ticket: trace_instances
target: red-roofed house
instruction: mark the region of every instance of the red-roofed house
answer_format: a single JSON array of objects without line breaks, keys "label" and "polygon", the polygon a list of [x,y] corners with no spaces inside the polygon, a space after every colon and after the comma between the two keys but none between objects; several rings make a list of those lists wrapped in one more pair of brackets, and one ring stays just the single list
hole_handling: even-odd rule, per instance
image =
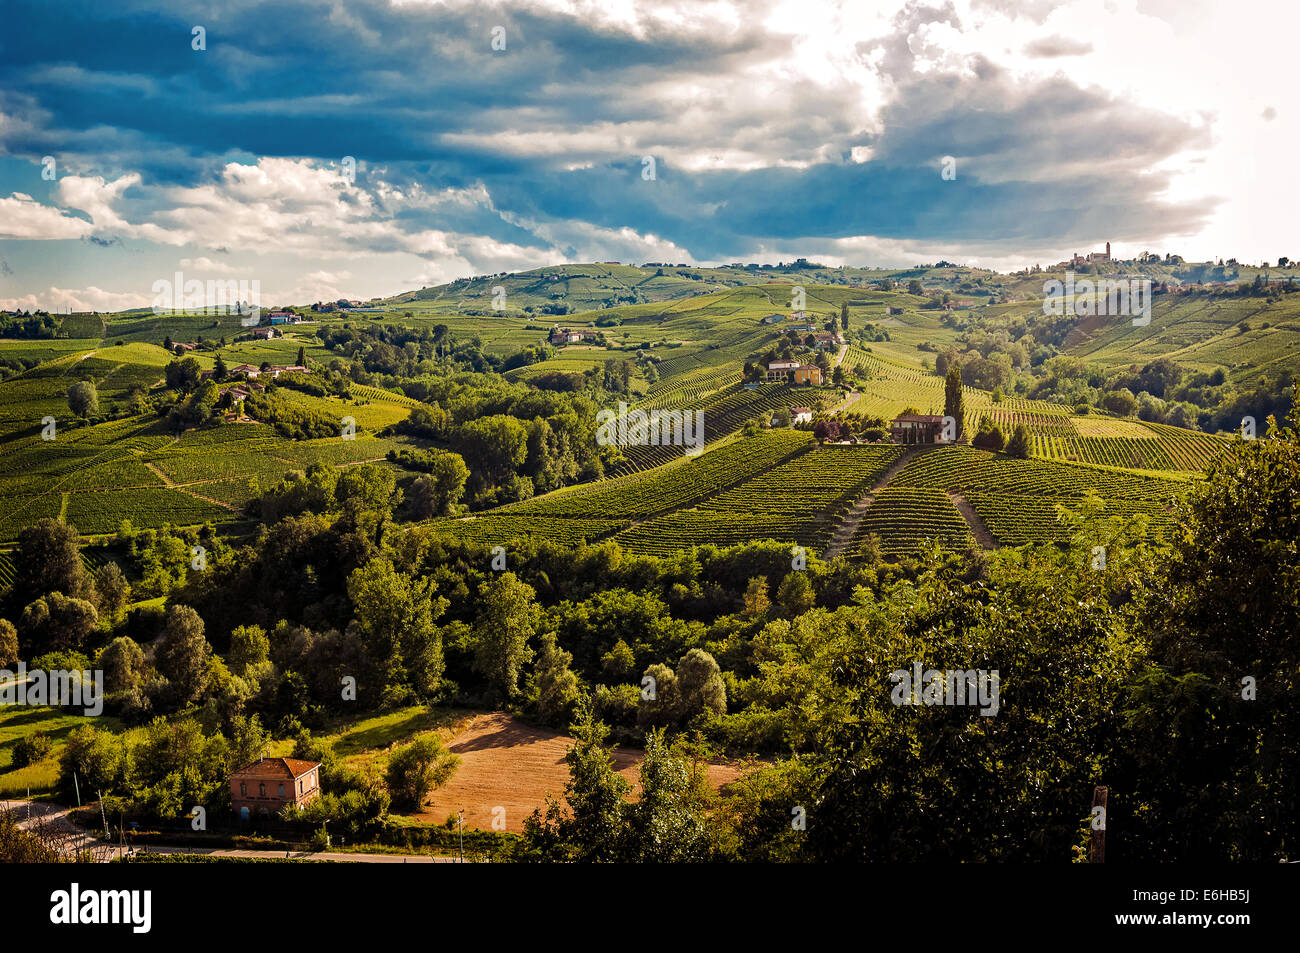
[{"label": "red-roofed house", "polygon": [[287,805],[305,806],[320,795],[319,775],[320,763],[288,758],[263,758],[231,773],[230,780],[232,806],[242,819],[247,819],[253,812],[274,814]]},{"label": "red-roofed house", "polygon": [[891,425],[891,435],[896,442],[907,444],[925,444],[941,442],[944,417],[939,415],[904,414],[895,418]]}]

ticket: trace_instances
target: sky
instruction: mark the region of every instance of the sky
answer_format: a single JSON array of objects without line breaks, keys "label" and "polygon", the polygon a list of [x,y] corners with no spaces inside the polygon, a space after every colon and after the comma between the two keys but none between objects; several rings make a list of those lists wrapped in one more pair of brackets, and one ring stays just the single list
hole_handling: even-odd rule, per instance
[{"label": "sky", "polygon": [[1126,258],[1144,251],[1257,262],[1300,256],[1290,232],[1300,200],[1288,174],[1300,140],[1299,108],[1286,98],[1300,5],[1262,0],[952,0],[937,2],[543,0],[510,4],[385,0],[238,0],[234,2],[5,0],[6,22],[0,33],[0,308],[112,311],[151,304],[159,279],[258,280],[264,306],[386,296],[463,277],[593,260],[710,264],[809,258],[833,265],[903,267],[945,259],[1006,271],[1104,248]]}]

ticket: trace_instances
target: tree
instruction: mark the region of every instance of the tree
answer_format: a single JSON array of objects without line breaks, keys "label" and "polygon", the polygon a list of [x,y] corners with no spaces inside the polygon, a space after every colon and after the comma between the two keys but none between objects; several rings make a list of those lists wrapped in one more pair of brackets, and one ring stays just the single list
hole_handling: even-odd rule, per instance
[{"label": "tree", "polygon": [[131,588],[117,562],[106,562],[94,572],[94,588],[98,595],[98,603],[100,612],[109,619],[115,618],[129,600]]},{"label": "tree", "polygon": [[616,862],[623,859],[627,804],[631,784],[615,770],[611,749],[604,744],[609,728],[596,719],[589,701],[584,700],[580,705],[575,724],[570,728],[576,740],[565,756],[570,770],[564,797],[567,811],[557,799],[548,797],[546,813],[536,809],[525,822],[522,843],[522,853],[525,858],[583,863],[598,862]]},{"label": "tree", "polygon": [[909,279],[908,286],[908,293],[914,295],[919,296],[923,294],[923,286],[921,280],[917,278]]},{"label": "tree", "polygon": [[1101,398],[1101,405],[1104,409],[1117,416],[1124,417],[1132,416],[1138,403],[1132,391],[1127,388],[1120,388],[1116,390],[1109,391]]},{"label": "tree", "polygon": [[6,619],[0,618],[0,668],[8,668],[20,659],[17,632],[13,624]]},{"label": "tree", "polygon": [[748,619],[757,619],[765,615],[770,605],[766,578],[762,576],[755,576],[750,578],[743,596],[743,608],[741,614]]},{"label": "tree", "polygon": [[401,499],[396,493],[396,476],[393,469],[372,464],[361,464],[344,469],[338,473],[335,490],[337,502],[348,512],[355,514],[365,510],[385,517],[390,516],[395,499]]},{"label": "tree", "polygon": [[1209,465],[1205,480],[1176,516],[1180,527],[1165,563],[1168,570],[1142,604],[1141,625],[1150,642],[1153,670],[1139,685],[1128,748],[1133,754],[1131,789],[1142,828],[1134,832],[1154,860],[1188,857],[1213,861],[1278,861],[1300,837],[1300,819],[1293,807],[1300,780],[1300,655],[1300,591],[1292,581],[1300,577],[1300,559],[1294,541],[1300,537],[1300,512],[1294,504],[1300,483],[1300,387],[1296,385],[1287,425],[1279,428],[1270,416],[1267,438],[1236,442]]},{"label": "tree", "polygon": [[221,354],[218,353],[215,359],[212,375],[212,380],[218,382],[224,381],[228,376],[229,372],[226,364]]},{"label": "tree", "polygon": [[98,394],[93,381],[84,380],[73,384],[69,389],[67,395],[68,404],[73,413],[83,418],[98,411]]},{"label": "tree", "polygon": [[431,733],[422,735],[410,744],[397,749],[390,757],[385,774],[386,785],[394,803],[409,807],[417,811],[422,807],[430,792],[449,781],[460,762],[460,758],[446,750],[436,735]]},{"label": "tree", "polygon": [[190,391],[196,387],[201,377],[201,368],[196,358],[190,356],[178,361],[171,361],[165,368],[165,379],[167,387],[175,390]]},{"label": "tree", "polygon": [[432,581],[397,572],[388,558],[373,558],[353,572],[347,582],[348,593],[354,607],[354,617],[348,628],[349,640],[360,643],[368,670],[357,677],[362,686],[369,681],[381,695],[397,702],[413,690],[418,696],[430,697],[440,689],[444,670],[442,634],[435,622],[447,608],[448,600],[434,597]]},{"label": "tree", "polygon": [[299,366],[306,367],[305,346],[300,346],[297,354],[296,365]]},{"label": "tree", "polygon": [[681,707],[679,717],[684,723],[699,714],[709,713],[720,715],[726,713],[726,690],[718,664],[712,655],[699,648],[692,648],[678,663],[676,675]]},{"label": "tree", "polygon": [[532,654],[527,641],[534,634],[540,614],[532,587],[522,582],[511,572],[505,572],[484,587],[480,597],[480,606],[474,629],[474,669],[485,676],[493,688],[507,699],[517,693],[519,674]]},{"label": "tree", "polygon": [[559,647],[555,633],[547,632],[540,637],[536,661],[531,678],[530,696],[535,703],[539,717],[545,722],[566,725],[572,708],[578,697],[579,689],[577,677],[571,669],[572,654]]},{"label": "tree", "polygon": [[1002,450],[1006,444],[1006,439],[1000,427],[986,417],[981,420],[977,433],[971,442],[972,446],[979,448],[996,452]]},{"label": "tree", "polygon": [[237,627],[231,632],[230,649],[227,658],[230,669],[236,676],[245,677],[256,675],[266,667],[269,661],[270,643],[264,628],[255,625]]},{"label": "tree", "polygon": [[462,495],[470,472],[459,454],[448,452],[436,455],[430,465],[430,473],[416,478],[413,482],[408,493],[408,500],[413,514],[418,520],[451,514]]},{"label": "tree", "polygon": [[956,421],[956,428],[955,439],[959,441],[964,437],[964,407],[961,387],[962,379],[960,366],[953,364],[948,370],[945,380],[945,399],[944,416],[951,417]]},{"label": "tree", "polygon": [[644,757],[639,768],[640,796],[635,803],[626,806],[627,825],[625,859],[629,861],[654,863],[701,862],[713,859],[714,850],[709,823],[711,800],[704,772],[673,752],[664,740],[663,729],[647,733]]},{"label": "tree", "polygon": [[660,727],[675,725],[679,719],[681,710],[681,701],[676,675],[670,667],[662,663],[655,663],[646,668],[642,681],[642,693],[637,712],[637,723],[639,727],[655,726]]},{"label": "tree", "polygon": [[98,615],[92,603],[85,600],[68,597],[58,592],[52,592],[25,607],[19,621],[20,645],[28,658],[47,652],[80,648],[98,622]]},{"label": "tree", "polygon": [[190,606],[174,605],[168,611],[163,635],[157,651],[157,665],[160,672],[167,678],[178,701],[183,705],[197,700],[205,687],[207,664],[213,650],[204,636],[204,622]]},{"label": "tree", "polygon": [[847,302],[841,303],[840,314],[840,325],[842,330],[847,331],[849,327],[849,311]]},{"label": "tree", "polygon": [[500,485],[513,476],[526,459],[528,433],[524,424],[516,418],[503,415],[495,415],[470,421],[460,428],[457,435],[457,446],[473,475],[476,491]]},{"label": "tree", "polygon": [[20,533],[18,545],[12,596],[14,603],[21,606],[44,594],[56,591],[73,596],[83,596],[89,593],[89,582],[79,551],[79,536],[75,528],[57,519],[44,518]]},{"label": "tree", "polygon": [[1031,453],[1031,445],[1029,432],[1024,424],[1017,424],[1010,439],[1006,445],[1006,451],[1009,456],[1020,459],[1027,459]]},{"label": "tree", "polygon": [[143,650],[135,640],[126,636],[120,636],[108,644],[100,655],[99,665],[104,672],[104,690],[110,696],[122,696],[138,698],[142,688],[145,669],[145,659]]},{"label": "tree", "polygon": [[775,600],[788,616],[797,616],[811,609],[815,602],[815,597],[806,573],[801,571],[792,571],[787,574],[779,585]]}]

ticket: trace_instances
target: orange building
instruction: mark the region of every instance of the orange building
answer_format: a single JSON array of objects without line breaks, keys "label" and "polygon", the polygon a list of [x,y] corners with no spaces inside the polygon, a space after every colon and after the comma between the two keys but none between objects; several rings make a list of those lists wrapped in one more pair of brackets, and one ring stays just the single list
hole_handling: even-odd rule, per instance
[{"label": "orange building", "polygon": [[285,758],[263,758],[233,772],[230,777],[230,785],[232,805],[236,813],[245,820],[253,813],[274,814],[288,804],[303,806],[316,799],[320,793],[319,776],[320,762]]}]

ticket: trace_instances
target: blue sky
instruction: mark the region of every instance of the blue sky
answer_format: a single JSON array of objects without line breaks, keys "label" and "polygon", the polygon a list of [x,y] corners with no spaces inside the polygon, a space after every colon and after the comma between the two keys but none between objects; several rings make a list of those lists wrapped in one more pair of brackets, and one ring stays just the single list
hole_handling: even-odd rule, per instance
[{"label": "blue sky", "polygon": [[[1297,15],[1290,5],[1159,0],[898,2],[592,3],[557,0],[526,4],[402,2],[65,2],[5,0],[10,28],[0,38],[0,306],[111,310],[150,303],[152,282],[183,269],[187,277],[259,279],[266,304],[385,295],[462,276],[600,259],[708,263],[812,257],[835,264],[903,266],[945,258],[1003,268],[1050,262],[1112,242],[1118,254],[1152,251],[1258,260],[1292,256],[1289,166],[1297,131],[1285,93]],[[941,177],[943,156],[955,157],[956,179]]]}]

